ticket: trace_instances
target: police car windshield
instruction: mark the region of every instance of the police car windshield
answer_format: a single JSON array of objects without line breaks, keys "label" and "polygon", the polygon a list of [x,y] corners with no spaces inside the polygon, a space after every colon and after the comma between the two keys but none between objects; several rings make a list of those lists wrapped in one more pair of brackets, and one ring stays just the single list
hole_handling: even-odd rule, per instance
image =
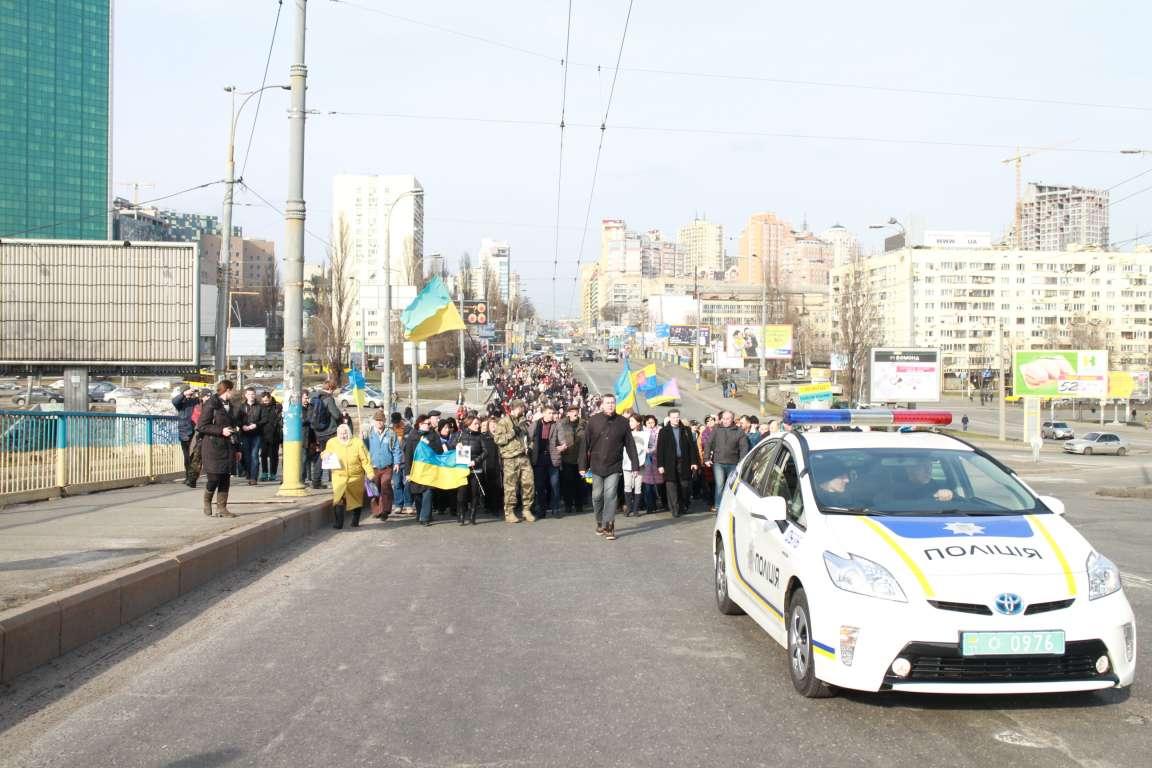
[{"label": "police car windshield", "polygon": [[812,451],[809,456],[810,476],[816,499],[822,510],[832,513],[846,513],[892,515],[1006,515],[1044,512],[1048,511],[1015,477],[981,454],[962,450],[931,450],[910,448],[841,449]]}]

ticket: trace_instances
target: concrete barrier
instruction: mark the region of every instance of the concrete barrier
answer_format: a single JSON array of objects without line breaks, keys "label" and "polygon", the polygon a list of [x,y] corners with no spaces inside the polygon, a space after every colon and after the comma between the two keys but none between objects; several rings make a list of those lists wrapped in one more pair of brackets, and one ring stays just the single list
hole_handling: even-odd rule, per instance
[{"label": "concrete barrier", "polygon": [[280,513],[195,544],[0,613],[0,682],[11,682],[16,677],[120,627],[230,571],[306,534],[331,527],[331,499],[309,503],[291,511]]}]

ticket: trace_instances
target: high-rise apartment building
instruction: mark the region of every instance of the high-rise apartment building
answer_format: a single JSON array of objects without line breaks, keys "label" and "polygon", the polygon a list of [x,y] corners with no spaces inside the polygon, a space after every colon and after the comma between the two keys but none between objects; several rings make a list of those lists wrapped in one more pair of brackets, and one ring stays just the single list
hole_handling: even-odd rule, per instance
[{"label": "high-rise apartment building", "polygon": [[677,236],[677,241],[685,256],[685,265],[688,269],[702,272],[711,278],[718,273],[723,273],[725,269],[724,233],[722,225],[703,219],[696,218],[690,223],[680,227]]},{"label": "high-rise apartment building", "polygon": [[[476,293],[490,299],[495,298],[507,303],[511,295],[511,256],[509,242],[483,238],[479,253],[480,269],[483,281],[488,282]],[[496,296],[488,296],[487,292],[494,283]]]},{"label": "high-rise apartment building", "polygon": [[796,291],[811,290],[822,291],[827,290],[829,274],[833,260],[833,246],[827,242],[808,232],[792,232],[792,242],[782,250],[779,260],[778,280],[775,285],[776,289]]},{"label": "high-rise apartment building", "polygon": [[1029,183],[1021,202],[1020,248],[1024,250],[1062,250],[1075,246],[1092,246],[1107,248],[1109,244],[1109,195],[1107,191],[1071,186],[1063,186]]},{"label": "high-rise apartment building", "polygon": [[105,240],[111,236],[110,213],[111,0],[8,0],[0,9],[0,237],[24,237]]},{"label": "high-rise apartment building", "polygon": [[831,267],[838,266],[855,261],[860,254],[860,244],[856,236],[846,228],[839,224],[835,224],[830,228],[819,233],[818,238],[831,245],[832,261]]},{"label": "high-rise apartment building", "polygon": [[792,225],[772,212],[752,214],[738,239],[737,279],[742,282],[759,282],[766,278],[771,286],[779,284],[781,272],[781,259],[785,250],[794,244]]}]

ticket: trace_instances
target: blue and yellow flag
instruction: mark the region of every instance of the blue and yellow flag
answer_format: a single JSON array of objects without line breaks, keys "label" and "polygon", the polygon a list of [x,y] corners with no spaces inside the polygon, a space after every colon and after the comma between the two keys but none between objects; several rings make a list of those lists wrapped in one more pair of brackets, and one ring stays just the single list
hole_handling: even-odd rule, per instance
[{"label": "blue and yellow flag", "polygon": [[650,407],[672,404],[681,398],[681,396],[676,379],[669,379],[659,387],[659,391],[655,394],[646,396],[647,402]]},{"label": "blue and yellow flag", "polygon": [[444,284],[439,276],[433,276],[408,307],[402,313],[401,317],[407,337],[413,341],[421,341],[435,335],[449,331],[465,329],[465,325]]},{"label": "blue and yellow flag", "polygon": [[630,371],[629,364],[625,361],[623,367],[623,371],[617,379],[614,385],[614,392],[616,399],[616,413],[621,414],[634,407],[636,394],[635,385],[635,381]]},{"label": "blue and yellow flag", "polygon": [[450,450],[437,455],[423,439],[418,442],[413,455],[413,463],[408,475],[410,481],[426,486],[446,490],[452,490],[467,485],[470,471],[466,465],[456,465],[456,450]]}]

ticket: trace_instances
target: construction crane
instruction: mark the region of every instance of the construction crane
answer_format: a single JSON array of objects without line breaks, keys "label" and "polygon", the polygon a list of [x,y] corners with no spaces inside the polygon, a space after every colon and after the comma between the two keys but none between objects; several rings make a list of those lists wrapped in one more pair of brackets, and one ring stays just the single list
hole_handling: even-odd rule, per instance
[{"label": "construction crane", "polygon": [[151,182],[141,181],[129,181],[125,182],[117,182],[117,187],[131,188],[133,192],[132,199],[133,207],[139,207],[139,191],[142,189],[155,189],[155,184]]},{"label": "construction crane", "polygon": [[1024,153],[1018,145],[1016,155],[1000,162],[1006,164],[1015,163],[1015,201],[1014,234],[1015,246],[1017,250],[1022,249],[1022,160],[1035,155],[1038,150],[1031,151]]}]

